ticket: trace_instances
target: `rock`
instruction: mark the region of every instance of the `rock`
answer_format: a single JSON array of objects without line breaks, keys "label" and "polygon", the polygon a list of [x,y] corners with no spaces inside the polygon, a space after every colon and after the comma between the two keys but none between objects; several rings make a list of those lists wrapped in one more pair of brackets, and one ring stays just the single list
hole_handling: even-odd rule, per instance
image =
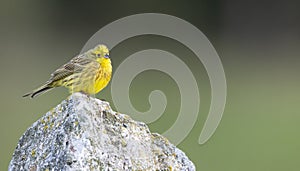
[{"label": "rock", "polygon": [[65,100],[55,108],[48,112],[40,119],[33,124],[23,135],[20,139],[16,148],[8,169],[12,171],[27,170],[33,171],[38,170],[137,170],[195,170],[195,166],[184,153],[173,145],[165,138],[158,134],[150,132],[146,124],[132,120],[129,116],[113,111],[107,102],[79,93],[75,93]]}]

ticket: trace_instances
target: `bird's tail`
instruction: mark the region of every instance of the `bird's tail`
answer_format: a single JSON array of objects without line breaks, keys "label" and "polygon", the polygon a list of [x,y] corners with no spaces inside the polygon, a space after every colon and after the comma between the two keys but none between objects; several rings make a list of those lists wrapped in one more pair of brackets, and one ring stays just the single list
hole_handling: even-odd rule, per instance
[{"label": "bird's tail", "polygon": [[23,97],[31,96],[29,97],[34,98],[36,96],[46,92],[47,91],[53,88],[54,87],[48,84],[46,84],[34,90],[33,91],[23,95]]}]

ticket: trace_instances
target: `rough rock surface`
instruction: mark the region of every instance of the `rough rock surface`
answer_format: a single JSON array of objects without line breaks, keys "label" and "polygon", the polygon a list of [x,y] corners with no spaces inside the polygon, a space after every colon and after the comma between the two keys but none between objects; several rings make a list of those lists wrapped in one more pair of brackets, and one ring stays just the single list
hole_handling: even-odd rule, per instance
[{"label": "rough rock surface", "polygon": [[80,93],[75,93],[65,100],[55,108],[48,112],[40,119],[33,124],[23,135],[19,141],[9,166],[9,170],[17,171],[22,170],[28,170],[32,171],[39,170],[195,170],[195,166],[184,153],[173,145],[165,138],[158,134],[150,133],[148,127],[143,123],[132,120],[129,116],[112,111],[108,103]]}]

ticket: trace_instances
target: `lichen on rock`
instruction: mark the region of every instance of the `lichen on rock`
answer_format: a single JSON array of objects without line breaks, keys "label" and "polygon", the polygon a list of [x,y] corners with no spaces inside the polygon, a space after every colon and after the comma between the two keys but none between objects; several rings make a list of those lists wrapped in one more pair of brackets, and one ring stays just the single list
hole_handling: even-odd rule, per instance
[{"label": "lichen on rock", "polygon": [[26,170],[34,171],[37,170],[195,170],[195,166],[182,151],[174,146],[165,138],[158,134],[150,132],[146,124],[135,121],[127,115],[113,111],[107,102],[79,93],[75,93],[55,108],[47,113],[40,119],[33,124],[23,135],[19,141],[9,166],[9,170],[13,171]]}]

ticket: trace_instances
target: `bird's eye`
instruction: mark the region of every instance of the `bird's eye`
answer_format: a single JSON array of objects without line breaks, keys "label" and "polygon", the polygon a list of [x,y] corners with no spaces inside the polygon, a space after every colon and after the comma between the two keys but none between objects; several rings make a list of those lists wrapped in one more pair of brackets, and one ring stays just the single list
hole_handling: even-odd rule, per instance
[{"label": "bird's eye", "polygon": [[109,58],[109,55],[107,54],[104,55],[106,56],[104,57]]},{"label": "bird's eye", "polygon": [[97,54],[97,57],[100,57],[101,54]]}]

